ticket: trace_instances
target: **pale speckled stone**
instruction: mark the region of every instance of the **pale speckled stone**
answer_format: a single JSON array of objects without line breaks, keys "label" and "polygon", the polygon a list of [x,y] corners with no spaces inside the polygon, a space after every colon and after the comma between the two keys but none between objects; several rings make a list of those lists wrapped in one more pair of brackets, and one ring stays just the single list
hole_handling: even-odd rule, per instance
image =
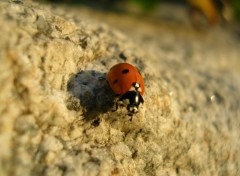
[{"label": "pale speckled stone", "polygon": [[52,136],[45,135],[43,138],[43,141],[41,147],[44,152],[49,151],[57,151],[62,149],[63,147],[62,143],[56,138]]},{"label": "pale speckled stone", "polygon": [[[188,24],[174,24],[166,22],[154,22],[112,13],[108,15],[82,7],[74,8],[61,7],[44,4],[37,4],[30,1],[0,1],[1,36],[0,45],[0,139],[1,143],[0,152],[0,175],[46,175],[65,175],[72,176],[81,175],[85,176],[96,175],[158,175],[162,176],[173,175],[222,175],[226,176],[239,175],[240,161],[240,137],[239,130],[240,118],[239,41],[233,33],[219,28],[212,29],[203,34],[192,30]],[[139,67],[145,81],[146,92],[144,96],[145,103],[138,113],[130,120],[125,107],[112,112],[114,94],[110,89],[106,81],[106,73],[113,64],[126,61]],[[122,53],[126,58],[120,57]]]}]

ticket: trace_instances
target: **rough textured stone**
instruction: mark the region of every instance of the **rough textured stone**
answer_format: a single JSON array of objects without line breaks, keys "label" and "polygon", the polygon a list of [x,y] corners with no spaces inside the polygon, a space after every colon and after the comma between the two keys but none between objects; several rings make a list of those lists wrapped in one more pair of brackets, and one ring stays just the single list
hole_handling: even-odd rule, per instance
[{"label": "rough textured stone", "polygon": [[[239,175],[240,161],[240,118],[239,113],[240,109],[239,46],[239,40],[230,32],[217,28],[204,34],[196,33],[186,25],[183,27],[175,25],[140,21],[134,17],[118,17],[113,14],[109,17],[98,12],[94,15],[84,8],[69,11],[64,8],[19,1],[0,1],[1,36],[0,45],[0,139],[1,143],[0,152],[0,175],[156,175]],[[124,61],[134,64],[140,69],[145,81],[146,86],[145,103],[138,114],[134,115],[131,121],[124,107],[112,113],[114,95],[111,91],[106,81],[106,73],[112,65]],[[113,26],[122,30],[121,32],[103,23],[103,20]],[[124,25],[127,18],[130,22],[128,25]]]}]

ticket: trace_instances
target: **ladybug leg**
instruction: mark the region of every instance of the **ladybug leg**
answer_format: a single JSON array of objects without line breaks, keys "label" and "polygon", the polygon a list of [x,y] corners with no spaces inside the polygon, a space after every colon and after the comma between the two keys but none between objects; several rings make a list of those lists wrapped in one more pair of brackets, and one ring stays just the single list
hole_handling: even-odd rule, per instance
[{"label": "ladybug leg", "polygon": [[116,95],[116,98],[114,100],[114,108],[112,109],[112,113],[113,112],[117,111],[119,106],[123,106],[123,103],[120,99],[119,95]]},{"label": "ladybug leg", "polygon": [[114,101],[114,106],[112,110],[112,112],[113,112],[117,111],[118,107],[118,103],[116,99]]},{"label": "ladybug leg", "polygon": [[133,115],[133,113],[128,113],[128,116],[131,118],[128,120],[132,121]]}]

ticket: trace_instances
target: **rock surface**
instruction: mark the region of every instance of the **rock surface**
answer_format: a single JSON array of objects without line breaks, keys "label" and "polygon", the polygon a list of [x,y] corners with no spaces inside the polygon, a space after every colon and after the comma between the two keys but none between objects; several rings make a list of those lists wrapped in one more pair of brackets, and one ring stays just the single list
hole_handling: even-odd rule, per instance
[{"label": "rock surface", "polygon": [[[197,33],[187,27],[167,26],[160,23],[144,22],[134,18],[128,17],[131,23],[125,24],[126,16],[118,17],[104,15],[100,13],[93,15],[90,10],[68,11],[64,8],[19,1],[0,1],[1,36],[0,45],[0,139],[1,143],[0,152],[0,175],[65,175],[69,176],[80,175],[187,175],[222,175],[226,176],[240,175],[240,115],[239,40],[233,34],[218,28],[204,34]],[[124,61],[134,64],[140,69],[146,83],[145,103],[138,114],[134,115],[131,122],[125,108],[121,108],[114,112],[111,111],[114,97],[106,81],[106,73],[112,65]],[[111,25],[123,31],[115,30]]]}]

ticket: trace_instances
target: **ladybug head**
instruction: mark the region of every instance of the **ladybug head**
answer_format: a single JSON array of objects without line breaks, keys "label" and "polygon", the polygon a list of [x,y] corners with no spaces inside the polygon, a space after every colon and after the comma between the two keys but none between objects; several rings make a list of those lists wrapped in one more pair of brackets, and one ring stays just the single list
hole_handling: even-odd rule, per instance
[{"label": "ladybug head", "polygon": [[138,105],[132,105],[128,104],[127,106],[127,110],[131,113],[137,113],[138,109]]},{"label": "ladybug head", "polygon": [[138,110],[139,105],[144,102],[144,101],[141,95],[138,91],[134,90],[133,91],[129,91],[121,96],[120,101],[126,101],[127,103],[127,110],[131,113],[136,113]]}]

